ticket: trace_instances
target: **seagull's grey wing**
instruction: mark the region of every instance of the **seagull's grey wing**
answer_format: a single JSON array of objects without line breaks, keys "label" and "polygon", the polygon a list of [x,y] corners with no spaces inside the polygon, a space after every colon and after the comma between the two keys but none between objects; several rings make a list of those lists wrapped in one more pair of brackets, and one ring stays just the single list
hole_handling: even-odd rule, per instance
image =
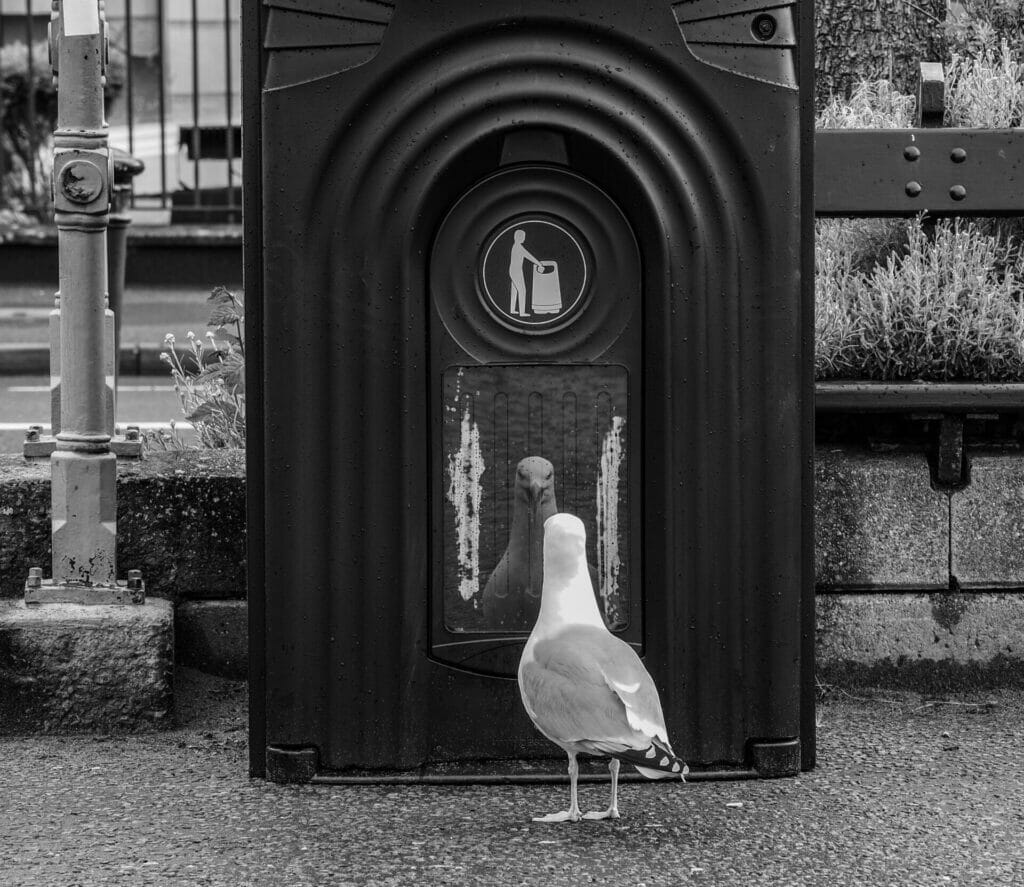
[{"label": "seagull's grey wing", "polygon": [[[655,690],[653,710],[642,677],[653,685],[638,659],[629,647],[602,630],[574,625],[535,645],[532,660],[524,663],[519,675],[524,703],[541,731],[555,741],[584,743],[605,754],[624,749],[646,748],[654,737],[666,732]],[[645,732],[649,725],[658,732]]]}]

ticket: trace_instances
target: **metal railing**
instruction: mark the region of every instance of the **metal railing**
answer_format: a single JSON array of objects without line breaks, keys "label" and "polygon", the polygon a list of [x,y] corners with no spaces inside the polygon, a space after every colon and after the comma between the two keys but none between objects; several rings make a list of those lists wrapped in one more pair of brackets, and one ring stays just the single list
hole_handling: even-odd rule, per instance
[{"label": "metal railing", "polygon": [[[135,180],[131,206],[136,222],[173,223],[241,222],[239,0],[106,0],[105,7],[111,60],[106,111],[112,145],[125,149],[145,163],[145,171]],[[40,53],[44,59],[50,0],[0,0],[0,45],[12,59],[17,44],[37,47],[36,58],[28,51],[24,71],[28,84],[50,73],[40,65]],[[0,175],[7,174],[8,190],[3,196],[12,203],[11,182],[20,178],[22,187],[45,201],[49,175],[45,165],[52,122],[30,126],[40,115],[36,90],[28,89],[23,107],[30,155],[39,159],[39,164],[25,162],[7,147],[0,150]],[[29,201],[21,200],[30,211],[37,208]]]}]

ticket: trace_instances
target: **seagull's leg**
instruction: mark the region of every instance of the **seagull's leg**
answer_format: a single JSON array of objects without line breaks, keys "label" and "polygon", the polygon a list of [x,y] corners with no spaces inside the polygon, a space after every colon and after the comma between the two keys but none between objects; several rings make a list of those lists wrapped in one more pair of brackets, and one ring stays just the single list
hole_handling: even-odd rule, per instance
[{"label": "seagull's leg", "polygon": [[576,753],[568,752],[568,771],[570,779],[570,806],[568,810],[532,818],[536,822],[560,822],[569,821],[576,822],[581,819],[581,813],[578,804],[577,786],[579,770]]},{"label": "seagull's leg", "polygon": [[620,818],[617,805],[617,786],[620,766],[620,762],[616,759],[612,758],[609,763],[609,769],[611,776],[611,798],[609,808],[605,811],[595,811],[589,812],[583,815],[583,819],[592,820],[599,820],[609,818]]}]

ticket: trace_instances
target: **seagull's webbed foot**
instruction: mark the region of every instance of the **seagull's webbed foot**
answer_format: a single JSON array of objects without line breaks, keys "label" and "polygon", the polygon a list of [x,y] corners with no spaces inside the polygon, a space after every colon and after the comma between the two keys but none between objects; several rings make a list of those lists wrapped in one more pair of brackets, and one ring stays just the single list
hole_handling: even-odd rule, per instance
[{"label": "seagull's webbed foot", "polygon": [[583,818],[578,804],[577,782],[578,778],[578,764],[575,752],[568,751],[568,772],[570,779],[570,802],[569,809],[541,817],[534,817],[532,821],[537,822],[551,823],[569,821],[578,822]]},{"label": "seagull's webbed foot", "polygon": [[588,818],[581,815],[581,811],[577,808],[574,810],[565,810],[539,817],[533,817],[534,822],[550,823],[565,822],[565,821],[578,822],[582,818]]},{"label": "seagull's webbed foot", "polygon": [[593,820],[616,819],[620,818],[617,805],[617,787],[620,765],[618,759],[612,758],[609,764],[609,769],[611,776],[611,795],[609,808],[604,811],[592,811],[584,814],[582,818],[586,820]]}]

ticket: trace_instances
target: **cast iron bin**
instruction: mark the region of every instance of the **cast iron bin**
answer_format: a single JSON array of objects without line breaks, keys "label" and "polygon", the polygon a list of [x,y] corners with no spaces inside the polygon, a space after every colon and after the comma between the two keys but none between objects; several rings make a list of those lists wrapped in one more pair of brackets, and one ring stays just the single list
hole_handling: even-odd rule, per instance
[{"label": "cast iron bin", "polygon": [[812,401],[810,134],[810,5],[752,0],[525,0],[507,5],[460,0],[268,0],[245,6],[246,291],[248,330],[252,773],[280,780],[503,778],[564,772],[564,754],[534,731],[518,699],[515,665],[537,609],[542,519],[557,509],[579,514],[588,530],[588,556],[606,623],[640,653],[659,687],[674,747],[697,774],[784,775],[813,765]]}]

